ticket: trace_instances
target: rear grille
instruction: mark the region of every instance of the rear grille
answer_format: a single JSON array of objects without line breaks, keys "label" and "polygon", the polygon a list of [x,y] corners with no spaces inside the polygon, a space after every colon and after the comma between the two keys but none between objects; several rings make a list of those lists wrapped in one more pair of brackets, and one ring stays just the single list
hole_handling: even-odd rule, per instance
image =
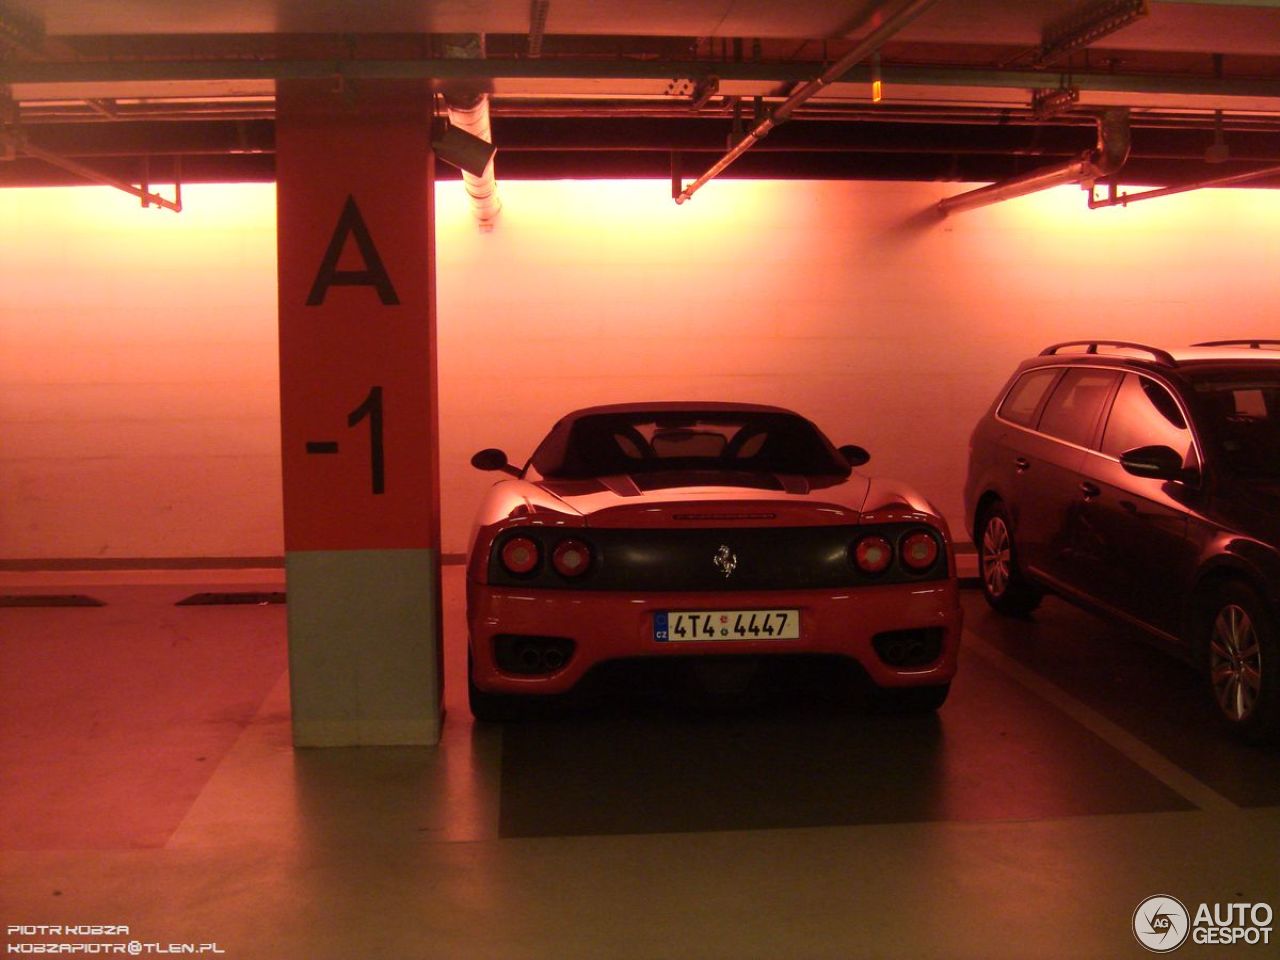
[{"label": "rear grille", "polygon": [[[523,587],[625,591],[739,591],[793,589],[819,589],[936,579],[947,576],[947,557],[939,534],[919,522],[857,526],[766,527],[711,529],[602,529],[580,528],[561,530],[524,525],[498,536],[491,551],[488,573],[490,584]],[[896,546],[893,563],[881,573],[873,575],[857,570],[850,558],[850,545],[868,533],[883,536]],[[896,547],[908,532],[930,529],[939,542],[938,560],[929,568],[916,573],[901,564]],[[588,542],[593,550],[593,563],[587,574],[570,579],[558,575],[548,560],[559,541],[571,538]],[[502,566],[499,557],[504,542],[514,536],[533,538],[540,548],[540,561],[529,574],[515,575]]]},{"label": "rear grille", "polygon": [[494,658],[499,669],[507,673],[522,675],[543,675],[556,672],[566,665],[572,656],[576,646],[572,640],[560,637],[515,635],[502,634],[494,637]]},{"label": "rear grille", "polygon": [[942,652],[944,633],[943,628],[921,628],[886,632],[875,635],[872,640],[873,647],[881,660],[889,666],[901,668],[924,667],[938,660]]}]

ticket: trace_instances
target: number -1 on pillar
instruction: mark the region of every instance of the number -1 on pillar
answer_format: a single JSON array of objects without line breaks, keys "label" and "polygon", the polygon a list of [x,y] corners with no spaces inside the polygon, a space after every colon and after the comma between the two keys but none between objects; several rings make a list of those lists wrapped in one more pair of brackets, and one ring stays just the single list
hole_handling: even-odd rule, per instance
[{"label": "number -1 on pillar", "polygon": [[294,740],[297,746],[428,744],[438,741],[441,712],[438,466],[436,406],[433,174],[430,89],[427,84],[378,81],[338,88],[331,82],[290,81],[278,85],[276,133],[282,446],[289,647]]}]

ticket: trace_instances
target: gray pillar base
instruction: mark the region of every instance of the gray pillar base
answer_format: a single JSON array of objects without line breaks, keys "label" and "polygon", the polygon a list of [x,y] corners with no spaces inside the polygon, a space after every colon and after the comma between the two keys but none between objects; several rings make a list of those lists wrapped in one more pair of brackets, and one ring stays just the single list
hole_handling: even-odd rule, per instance
[{"label": "gray pillar base", "polygon": [[294,745],[302,748],[368,745],[432,745],[439,741],[442,711],[439,657],[440,633],[439,561],[437,551],[428,549],[295,551],[286,555],[289,649]]}]

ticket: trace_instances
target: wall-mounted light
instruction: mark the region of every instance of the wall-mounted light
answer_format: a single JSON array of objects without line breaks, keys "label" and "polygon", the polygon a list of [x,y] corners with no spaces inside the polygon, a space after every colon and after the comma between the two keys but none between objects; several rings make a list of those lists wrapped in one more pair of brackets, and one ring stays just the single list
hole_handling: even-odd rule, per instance
[{"label": "wall-mounted light", "polygon": [[477,177],[484,175],[486,168],[497,150],[493,144],[481,138],[465,131],[445,120],[439,120],[433,132],[432,147],[437,157]]}]

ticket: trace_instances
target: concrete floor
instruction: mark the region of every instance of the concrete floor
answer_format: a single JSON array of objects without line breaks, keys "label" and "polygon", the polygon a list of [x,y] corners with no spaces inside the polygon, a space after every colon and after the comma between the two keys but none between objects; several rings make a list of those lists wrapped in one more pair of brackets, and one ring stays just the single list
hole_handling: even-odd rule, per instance
[{"label": "concrete floor", "polygon": [[[1232,744],[1212,729],[1193,674],[1125,633],[1051,599],[1029,624],[992,616],[975,592],[967,596],[966,644],[952,697],[936,718],[883,717],[786,701],[717,715],[642,702],[504,727],[473,725],[465,704],[461,567],[445,568],[447,717],[439,748],[294,751],[290,745],[283,606],[173,606],[199,590],[283,589],[277,573],[130,575],[0,575],[0,593],[85,593],[105,602],[102,607],[0,609],[0,668],[3,672],[0,904],[10,954],[44,942],[161,945],[216,946],[232,958],[594,958],[1147,957],[1130,930],[1135,907],[1154,894],[1173,895],[1186,904],[1265,901],[1280,910],[1280,754]],[[1177,953],[1194,957],[1266,955],[1266,947],[1187,944]],[[51,933],[45,925],[122,925],[129,931]]]}]

